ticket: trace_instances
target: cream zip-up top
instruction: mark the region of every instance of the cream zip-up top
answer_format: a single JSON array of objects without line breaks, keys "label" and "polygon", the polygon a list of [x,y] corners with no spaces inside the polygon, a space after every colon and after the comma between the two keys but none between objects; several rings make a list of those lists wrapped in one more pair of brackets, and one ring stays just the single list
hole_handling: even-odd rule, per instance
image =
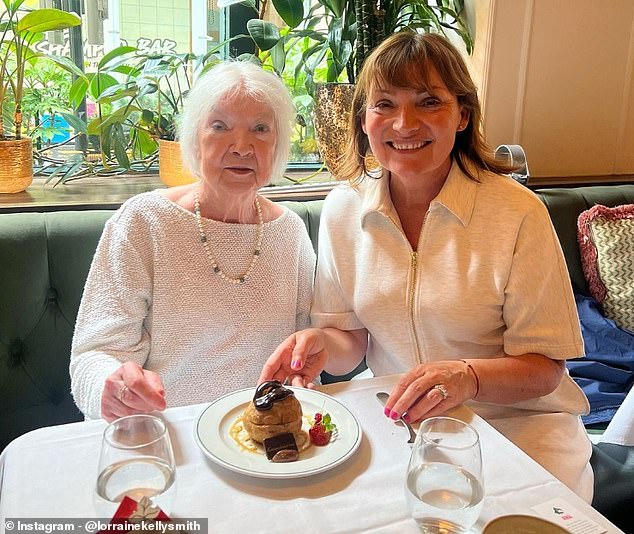
[{"label": "cream zip-up top", "polygon": [[[431,203],[419,238],[417,250],[413,250],[401,227],[398,216],[390,198],[387,174],[378,180],[366,179],[355,189],[345,184],[330,192],[322,212],[315,294],[311,315],[313,326],[329,326],[347,330],[366,328],[370,334],[366,360],[375,376],[406,372],[421,362],[470,358],[494,358],[535,352],[557,360],[584,356],[583,345],[573,294],[561,247],[544,205],[531,191],[510,178],[489,173],[480,173],[480,183],[468,179],[454,163],[442,190]],[[475,404],[491,420],[531,414],[564,414],[566,421],[548,422],[565,427],[566,441],[578,433],[581,465],[586,465],[590,448],[578,416],[589,411],[588,401],[566,372],[556,390],[549,395],[508,406]],[[522,425],[515,430],[498,428],[512,440],[517,432],[528,438]],[[548,427],[545,436],[553,436]]]}]

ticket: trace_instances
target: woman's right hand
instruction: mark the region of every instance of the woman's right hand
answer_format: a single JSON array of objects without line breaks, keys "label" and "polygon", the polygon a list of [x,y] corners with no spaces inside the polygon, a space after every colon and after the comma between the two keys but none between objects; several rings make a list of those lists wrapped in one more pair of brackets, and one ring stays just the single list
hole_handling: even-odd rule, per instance
[{"label": "woman's right hand", "polygon": [[101,417],[110,422],[120,417],[142,413],[148,413],[156,410],[161,411],[166,408],[165,390],[160,376],[156,373],[145,369],[135,362],[126,362],[106,379],[101,401]]},{"label": "woman's right hand", "polygon": [[315,379],[322,371],[328,359],[328,355],[325,346],[325,334],[320,328],[309,328],[292,334],[281,343],[267,360],[262,370],[258,383],[270,380],[277,380],[283,383],[287,380],[293,386],[313,388]]}]

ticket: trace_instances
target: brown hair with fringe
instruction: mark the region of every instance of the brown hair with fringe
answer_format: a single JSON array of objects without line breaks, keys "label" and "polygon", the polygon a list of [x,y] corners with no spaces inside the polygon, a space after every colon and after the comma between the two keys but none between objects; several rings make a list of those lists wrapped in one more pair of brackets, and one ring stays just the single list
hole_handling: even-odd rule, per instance
[{"label": "brown hair with fringe", "polygon": [[342,157],[337,177],[355,183],[367,176],[376,177],[377,173],[367,168],[366,158],[370,152],[369,140],[362,128],[362,120],[365,115],[368,96],[375,87],[385,88],[390,86],[415,89],[419,91],[430,91],[429,68],[434,67],[452,94],[456,96],[458,103],[468,114],[469,120],[465,129],[457,132],[454,146],[451,154],[464,174],[474,181],[478,181],[477,170],[484,170],[502,174],[510,173],[516,168],[495,159],[493,151],[486,145],[481,129],[481,110],[476,87],[471,78],[460,52],[442,35],[430,33],[421,34],[411,31],[404,31],[392,35],[383,41],[366,60],[356,83],[348,129],[349,135],[346,150]]}]

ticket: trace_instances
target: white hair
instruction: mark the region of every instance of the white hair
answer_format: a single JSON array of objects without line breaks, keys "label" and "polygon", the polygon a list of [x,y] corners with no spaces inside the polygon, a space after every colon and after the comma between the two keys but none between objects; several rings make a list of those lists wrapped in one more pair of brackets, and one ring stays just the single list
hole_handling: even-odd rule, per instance
[{"label": "white hair", "polygon": [[198,78],[187,96],[178,127],[178,137],[184,164],[196,177],[201,177],[200,153],[198,149],[199,131],[211,113],[219,107],[223,99],[239,95],[245,95],[261,102],[273,112],[277,137],[271,179],[282,176],[285,170],[290,149],[290,137],[296,113],[289,91],[278,76],[253,63],[244,61],[226,61],[218,64]]}]

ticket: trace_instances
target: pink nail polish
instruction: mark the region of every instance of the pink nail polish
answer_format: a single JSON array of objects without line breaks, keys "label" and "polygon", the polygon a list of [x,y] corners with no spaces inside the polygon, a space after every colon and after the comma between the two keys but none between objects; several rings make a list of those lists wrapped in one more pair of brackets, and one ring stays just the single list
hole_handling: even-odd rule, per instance
[{"label": "pink nail polish", "polygon": [[299,360],[295,360],[291,362],[291,368],[294,369],[299,369],[300,367],[300,362]]},{"label": "pink nail polish", "polygon": [[394,420],[395,420],[399,419],[397,412],[393,411],[390,414],[390,418]]},{"label": "pink nail polish", "polygon": [[409,423],[410,422],[410,418],[409,414],[405,413],[407,414],[404,414],[402,418],[404,421]]},{"label": "pink nail polish", "polygon": [[391,411],[389,408],[384,408],[384,414],[386,417],[390,417]]}]

